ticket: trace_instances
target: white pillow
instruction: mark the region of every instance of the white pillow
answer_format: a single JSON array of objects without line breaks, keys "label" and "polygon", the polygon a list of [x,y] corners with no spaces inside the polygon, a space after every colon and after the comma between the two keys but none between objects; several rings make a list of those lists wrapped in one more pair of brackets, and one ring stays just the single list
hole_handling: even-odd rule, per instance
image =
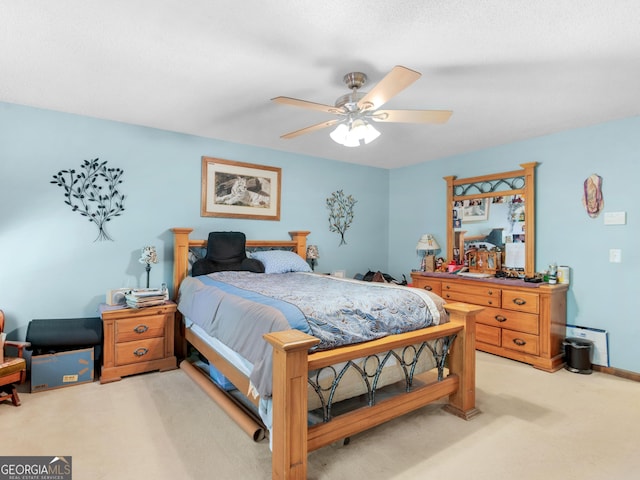
[{"label": "white pillow", "polygon": [[265,273],[309,272],[312,271],[307,262],[298,255],[292,252],[283,250],[270,250],[266,251],[251,252],[251,258],[259,260],[264,264],[265,269]]}]

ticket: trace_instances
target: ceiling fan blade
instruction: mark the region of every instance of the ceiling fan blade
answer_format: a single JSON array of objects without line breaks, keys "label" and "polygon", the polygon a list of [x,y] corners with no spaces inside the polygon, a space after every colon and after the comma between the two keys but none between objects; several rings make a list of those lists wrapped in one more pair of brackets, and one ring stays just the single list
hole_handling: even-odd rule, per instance
[{"label": "ceiling fan blade", "polygon": [[302,100],[289,97],[280,96],[270,99],[277,103],[321,111],[326,113],[335,114],[341,114],[345,112],[341,109],[333,106]]},{"label": "ceiling fan blade", "polygon": [[340,122],[341,120],[338,119],[334,120],[327,121],[317,124],[298,130],[282,135],[280,138],[286,139],[290,139],[305,134],[309,133],[326,128],[330,127]]},{"label": "ceiling fan blade", "polygon": [[414,71],[402,66],[395,66],[377,85],[358,102],[359,109],[375,110],[413,83],[422,75],[418,72]]},{"label": "ceiling fan blade", "polygon": [[441,124],[446,123],[454,112],[447,110],[377,110],[370,117],[375,121],[381,122],[406,123],[418,123]]}]

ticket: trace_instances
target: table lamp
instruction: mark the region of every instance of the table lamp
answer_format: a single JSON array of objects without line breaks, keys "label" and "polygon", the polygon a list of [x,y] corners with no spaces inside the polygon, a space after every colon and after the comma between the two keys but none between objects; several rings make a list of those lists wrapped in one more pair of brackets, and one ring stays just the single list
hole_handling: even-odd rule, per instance
[{"label": "table lamp", "polygon": [[435,259],[434,252],[440,249],[439,245],[432,234],[423,234],[420,239],[415,249],[419,252],[423,252],[422,262],[421,263],[421,271],[429,272],[433,272],[435,269]]}]

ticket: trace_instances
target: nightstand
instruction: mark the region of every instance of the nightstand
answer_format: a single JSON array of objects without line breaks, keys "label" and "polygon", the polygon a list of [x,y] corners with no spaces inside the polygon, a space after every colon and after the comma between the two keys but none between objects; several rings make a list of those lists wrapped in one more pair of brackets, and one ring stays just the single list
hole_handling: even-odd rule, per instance
[{"label": "nightstand", "polygon": [[175,314],[177,306],[174,302],[169,301],[162,305],[137,309],[130,308],[110,309],[105,305],[100,308],[103,325],[103,336],[104,340],[103,359],[100,382],[105,383],[119,380],[124,376],[157,370],[164,371],[177,368],[177,362],[174,353],[174,330]]}]

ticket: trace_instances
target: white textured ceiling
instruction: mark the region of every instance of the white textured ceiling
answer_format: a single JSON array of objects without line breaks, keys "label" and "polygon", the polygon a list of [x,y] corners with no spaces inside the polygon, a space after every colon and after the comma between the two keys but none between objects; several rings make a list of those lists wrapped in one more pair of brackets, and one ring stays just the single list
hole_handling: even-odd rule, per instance
[{"label": "white textured ceiling", "polygon": [[[640,0],[360,0],[255,0],[233,1],[209,0],[0,0],[0,101],[22,104],[366,165],[393,168],[578,127],[640,114]],[[377,141],[359,148],[342,147],[330,140],[327,129],[284,141],[279,135],[333,118],[330,114],[272,103],[270,98],[281,95],[327,104],[348,91],[341,80],[348,71],[365,71],[372,86],[396,64],[422,72],[422,78],[384,105],[390,109],[449,109],[455,112],[446,125],[377,124],[382,134]]]}]

